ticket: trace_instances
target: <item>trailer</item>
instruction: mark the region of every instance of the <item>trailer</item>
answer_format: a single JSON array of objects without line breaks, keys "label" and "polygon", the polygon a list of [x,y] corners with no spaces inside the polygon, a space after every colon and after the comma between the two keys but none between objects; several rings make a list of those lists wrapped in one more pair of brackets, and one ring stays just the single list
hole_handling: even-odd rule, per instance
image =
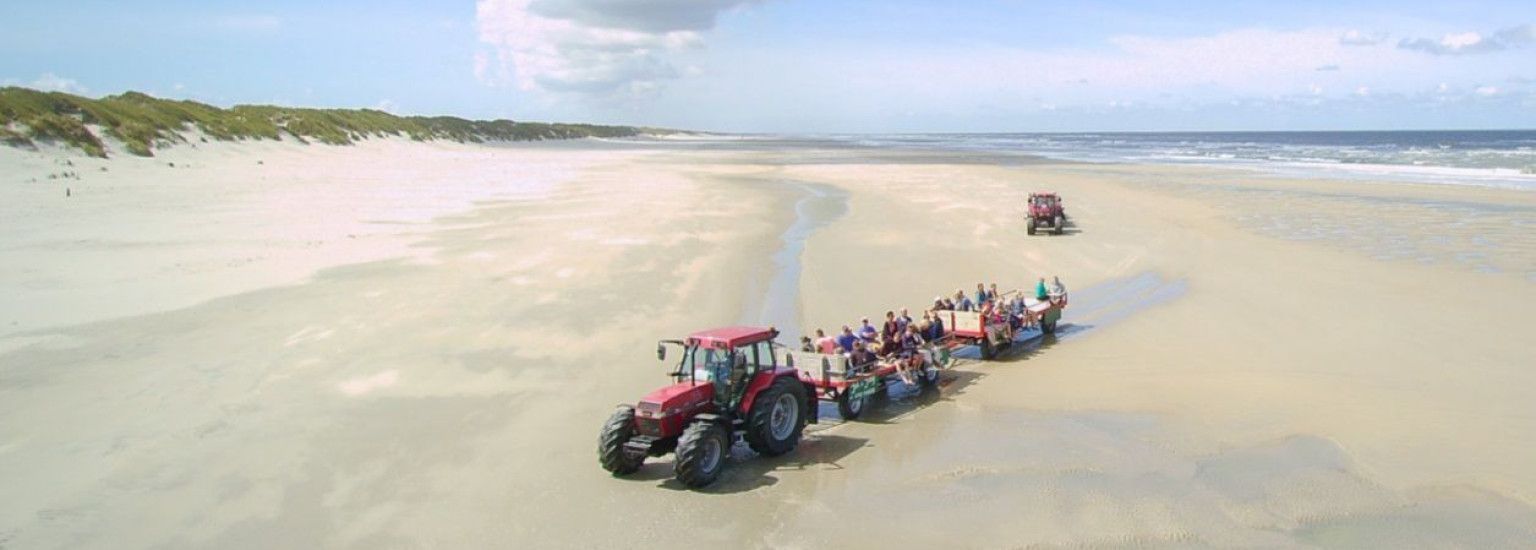
[{"label": "trailer", "polygon": [[[800,370],[802,382],[813,388],[818,399],[837,403],[839,412],[845,420],[855,420],[860,416],[870,400],[894,383],[902,383],[898,371],[898,362],[907,359],[890,357],[855,365],[847,355],[806,352],[790,352]],[[939,379],[939,373],[948,363],[948,348],[927,345],[919,354],[922,364],[913,375],[921,388],[935,387]]]},{"label": "trailer", "polygon": [[1023,298],[1024,306],[1020,312],[1010,311],[984,319],[980,311],[939,310],[932,312],[944,322],[944,336],[941,343],[952,350],[976,345],[983,360],[992,360],[999,351],[1006,349],[1021,338],[1030,339],[1055,333],[1061,315],[1068,302],[1065,293],[1042,300],[1030,297]]}]

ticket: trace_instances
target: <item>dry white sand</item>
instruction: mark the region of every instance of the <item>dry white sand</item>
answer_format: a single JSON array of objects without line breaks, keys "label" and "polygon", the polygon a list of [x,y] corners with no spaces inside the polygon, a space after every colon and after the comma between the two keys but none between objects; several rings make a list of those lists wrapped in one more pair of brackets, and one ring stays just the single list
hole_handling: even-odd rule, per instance
[{"label": "dry white sand", "polygon": [[[835,149],[810,143],[574,143],[492,147],[377,141],[353,147],[246,144],[174,149],[155,159],[92,160],[62,153],[0,150],[0,507],[0,548],[262,547],[931,546],[1414,546],[1531,547],[1536,538],[1536,399],[1536,341],[1536,198],[1522,192],[1361,182],[1294,181],[1219,170],[1050,163],[1012,156]],[[1059,274],[1074,291],[1062,335],[985,364],[966,360],[935,394],[897,395],[863,422],[841,424],[832,407],[794,454],[763,460],[740,448],[723,480],[705,491],[682,491],[663,457],[629,479],[610,478],[595,463],[596,430],[611,408],[666,382],[651,352],[655,340],[741,320],[826,329],[984,281],[1017,288]],[[1044,187],[1064,193],[1075,227],[1064,237],[1026,237],[1019,214],[1023,195]],[[47,180],[65,170],[81,179]]]}]

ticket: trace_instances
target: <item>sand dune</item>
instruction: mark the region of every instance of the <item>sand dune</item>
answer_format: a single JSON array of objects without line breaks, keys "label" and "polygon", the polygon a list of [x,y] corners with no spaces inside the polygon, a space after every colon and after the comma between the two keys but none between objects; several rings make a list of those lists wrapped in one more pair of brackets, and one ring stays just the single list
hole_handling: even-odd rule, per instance
[{"label": "sand dune", "polygon": [[[1515,191],[1271,178],[1207,169],[1061,163],[1011,155],[847,149],[823,143],[583,143],[477,147],[381,141],[350,148],[240,145],[169,150],[156,159],[70,160],[82,179],[51,182],[62,153],[0,151],[0,322],[0,547],[674,546],[685,525],[688,546],[1376,546],[1518,547],[1536,545],[1536,406],[1523,392],[1536,385],[1536,345],[1523,335],[1536,321],[1536,198]],[[630,479],[614,479],[598,469],[592,445],[607,411],[666,381],[653,342],[699,328],[745,321],[827,329],[984,281],[1016,288],[1059,274],[1074,291],[1063,334],[986,363],[964,359],[935,394],[898,392],[863,422],[841,424],[832,406],[796,453],[765,460],[740,447],[722,482],[700,493],[672,482],[670,459],[655,460]],[[1038,187],[1063,192],[1075,227],[1062,237],[1027,237],[1018,214],[1022,198]]]}]

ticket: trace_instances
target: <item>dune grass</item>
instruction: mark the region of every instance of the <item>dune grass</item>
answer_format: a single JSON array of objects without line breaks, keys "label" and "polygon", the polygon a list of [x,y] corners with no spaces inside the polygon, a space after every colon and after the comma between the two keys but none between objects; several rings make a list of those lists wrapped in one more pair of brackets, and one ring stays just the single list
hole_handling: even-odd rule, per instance
[{"label": "dune grass", "polygon": [[39,142],[64,144],[96,157],[108,157],[109,149],[97,131],[119,142],[129,154],[152,157],[155,149],[188,141],[186,133],[195,130],[212,139],[225,141],[293,139],[300,142],[345,145],[373,137],[407,137],[418,141],[449,140],[460,142],[522,141],[592,137],[626,137],[668,130],[622,126],[473,120],[444,116],[399,116],[373,109],[323,109],[252,105],[239,105],[225,109],[193,101],[160,99],[136,91],[93,99],[60,92],[46,92],[16,87],[0,87],[0,143],[17,147],[32,147]]}]

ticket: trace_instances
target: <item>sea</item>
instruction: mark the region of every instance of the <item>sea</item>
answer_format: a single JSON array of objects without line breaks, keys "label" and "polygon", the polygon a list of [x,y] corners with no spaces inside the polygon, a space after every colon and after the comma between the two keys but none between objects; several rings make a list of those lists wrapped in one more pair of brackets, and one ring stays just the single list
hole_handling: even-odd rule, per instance
[{"label": "sea", "polygon": [[1483,186],[1536,191],[1536,130],[1483,130],[1433,131],[1181,132],[994,133],[912,134],[857,134],[821,136],[856,146],[1023,153],[1058,159],[1104,163],[1145,163],[1211,165],[1253,170],[1293,177],[1315,177]]}]

